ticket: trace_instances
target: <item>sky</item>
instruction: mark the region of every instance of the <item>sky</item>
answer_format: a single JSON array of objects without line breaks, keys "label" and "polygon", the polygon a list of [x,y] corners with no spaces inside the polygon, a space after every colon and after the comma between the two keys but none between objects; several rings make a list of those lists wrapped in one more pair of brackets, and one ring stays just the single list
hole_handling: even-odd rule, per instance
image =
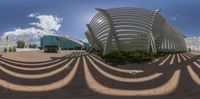
[{"label": "sky", "polygon": [[178,28],[182,31],[185,36],[200,36],[200,12],[199,14],[200,8],[200,0],[0,0],[0,36],[4,36],[7,34],[13,34],[17,35],[17,33],[29,33],[41,32],[44,34],[48,32],[52,33],[56,33],[60,35],[69,36],[78,39],[85,40],[86,38],[85,36],[86,24],[90,22],[92,18],[97,12],[94,8],[100,8],[104,9],[118,7],[133,7],[144,8],[152,10],[161,9],[160,13],[168,22],[170,24]]}]

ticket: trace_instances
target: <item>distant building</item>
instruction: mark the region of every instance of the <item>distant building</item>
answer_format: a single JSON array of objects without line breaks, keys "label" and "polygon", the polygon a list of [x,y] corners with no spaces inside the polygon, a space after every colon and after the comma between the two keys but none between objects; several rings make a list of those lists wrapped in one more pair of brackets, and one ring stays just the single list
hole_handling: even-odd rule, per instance
[{"label": "distant building", "polygon": [[137,50],[148,51],[152,51],[153,53],[162,52],[171,52],[186,51],[186,45],[183,36],[181,32],[175,28],[169,25],[164,18],[159,12],[161,11],[159,10],[154,10],[156,11],[141,8],[125,7],[124,8],[120,8],[100,9],[96,9],[98,12],[87,26],[86,36],[91,46],[91,49],[95,49],[100,50],[105,54],[110,52],[111,51],[133,51]]},{"label": "distant building", "polygon": [[47,50],[47,48],[57,48],[57,51],[60,47],[62,50],[74,50],[87,49],[89,46],[89,44],[80,40],[75,39],[70,37],[66,37],[57,35],[46,35],[41,38],[41,43],[40,41],[41,45],[41,48],[45,50]]},{"label": "distant building", "polygon": [[188,49],[191,49],[191,51],[200,51],[200,37],[188,37],[184,39],[186,40],[185,41]]}]

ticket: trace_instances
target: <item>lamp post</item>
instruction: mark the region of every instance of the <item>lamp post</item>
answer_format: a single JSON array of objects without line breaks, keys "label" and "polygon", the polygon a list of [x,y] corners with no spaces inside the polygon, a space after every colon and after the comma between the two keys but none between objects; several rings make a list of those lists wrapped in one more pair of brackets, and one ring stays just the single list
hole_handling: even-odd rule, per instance
[{"label": "lamp post", "polygon": [[9,39],[8,41],[9,36],[8,34],[6,38],[7,44],[7,48],[6,52],[9,52]]}]

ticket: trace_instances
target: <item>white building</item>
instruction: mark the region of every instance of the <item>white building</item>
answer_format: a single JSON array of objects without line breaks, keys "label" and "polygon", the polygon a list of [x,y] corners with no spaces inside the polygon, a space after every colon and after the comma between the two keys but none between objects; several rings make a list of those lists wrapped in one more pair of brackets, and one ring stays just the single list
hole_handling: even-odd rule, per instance
[{"label": "white building", "polygon": [[137,8],[127,7],[126,8],[122,8],[100,9],[96,9],[98,12],[87,26],[86,36],[92,48],[103,51],[104,54],[108,53],[113,50],[118,51],[132,51],[136,50],[151,51],[154,53],[161,52],[172,52],[185,51],[187,50],[183,35],[182,34],[179,30],[169,25],[164,18],[159,14],[160,10],[150,10],[141,8]]},{"label": "white building", "polygon": [[199,37],[197,36],[195,37],[189,37],[185,38],[185,40],[188,50],[189,48],[193,51],[200,51],[200,35]]}]

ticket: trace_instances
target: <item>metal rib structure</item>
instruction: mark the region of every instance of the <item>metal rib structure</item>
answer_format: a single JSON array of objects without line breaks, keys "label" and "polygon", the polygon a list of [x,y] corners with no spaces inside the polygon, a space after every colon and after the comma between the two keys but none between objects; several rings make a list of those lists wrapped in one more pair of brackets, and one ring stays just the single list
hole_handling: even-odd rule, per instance
[{"label": "metal rib structure", "polygon": [[156,10],[154,11],[146,9],[140,8],[113,8],[109,9],[96,9],[98,12],[87,26],[88,30],[86,32],[86,36],[90,44],[91,44],[91,48],[94,48],[98,50],[102,50],[105,54],[111,51],[133,51],[135,50],[152,51],[153,53],[162,52],[186,51],[186,45],[183,36],[180,31],[174,28],[167,23],[163,17],[159,14],[160,10]]}]

